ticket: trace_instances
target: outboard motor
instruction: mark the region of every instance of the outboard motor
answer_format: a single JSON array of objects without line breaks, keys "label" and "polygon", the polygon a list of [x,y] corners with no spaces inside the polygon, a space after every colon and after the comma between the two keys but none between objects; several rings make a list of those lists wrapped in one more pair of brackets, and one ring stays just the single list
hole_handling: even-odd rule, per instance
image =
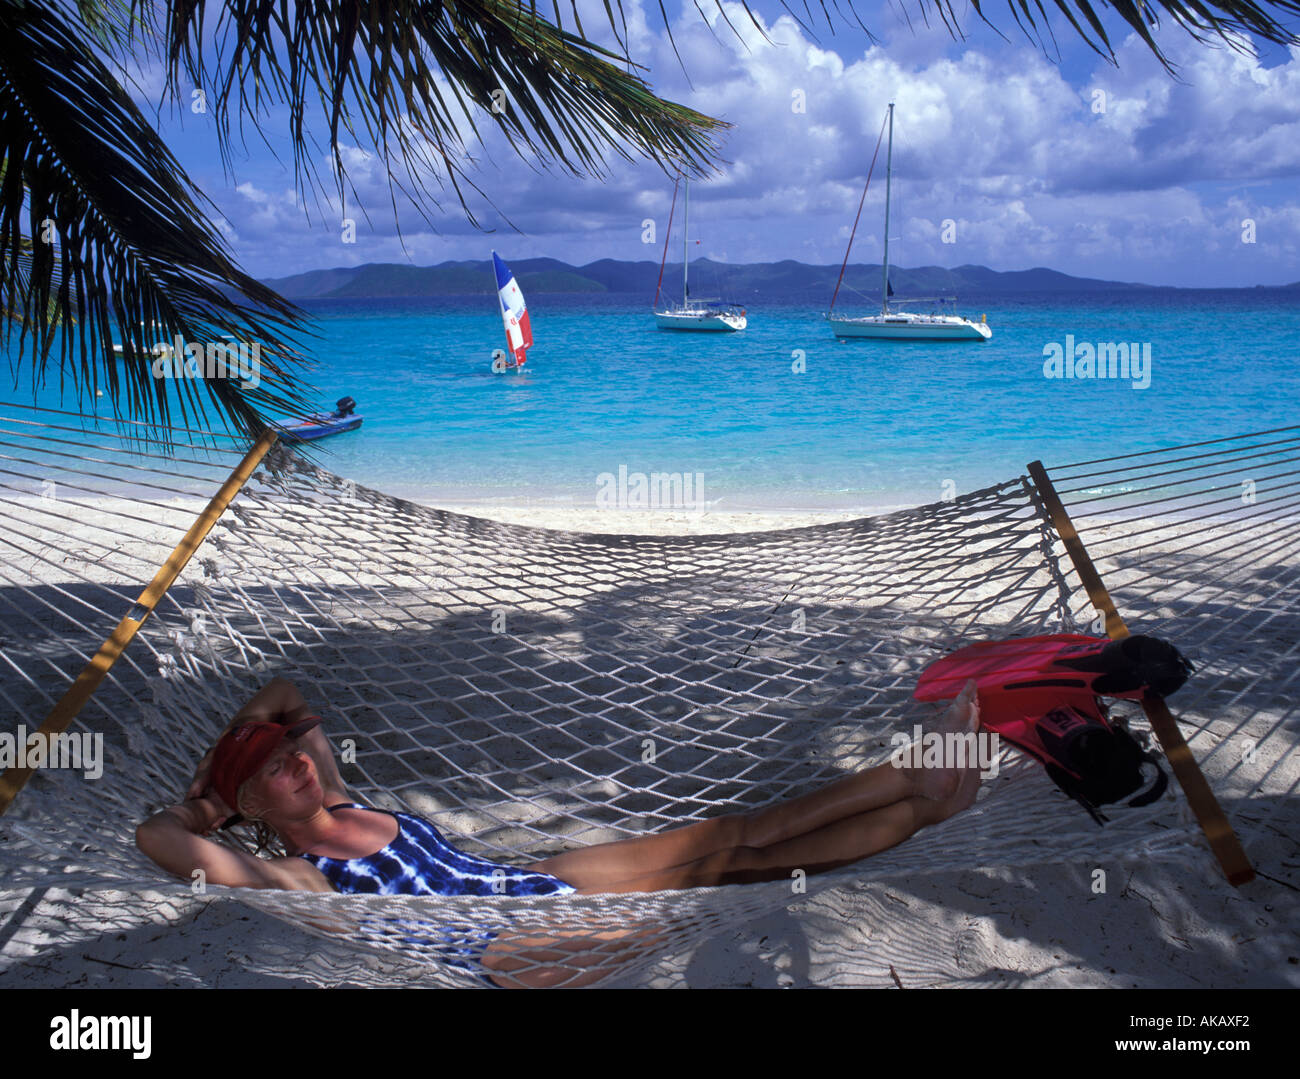
[{"label": "outboard motor", "polygon": [[336,415],[341,418],[345,418],[353,413],[356,407],[356,401],[350,396],[346,396],[338,400],[336,407]]}]

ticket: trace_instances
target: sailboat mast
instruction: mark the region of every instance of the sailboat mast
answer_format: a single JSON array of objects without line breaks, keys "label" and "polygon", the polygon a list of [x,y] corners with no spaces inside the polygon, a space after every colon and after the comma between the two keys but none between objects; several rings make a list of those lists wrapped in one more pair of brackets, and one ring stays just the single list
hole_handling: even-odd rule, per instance
[{"label": "sailboat mast", "polygon": [[894,103],[889,103],[889,138],[887,158],[887,178],[884,231],[884,252],[882,272],[882,315],[888,315],[888,245],[890,221],[890,195],[892,175],[892,143]]},{"label": "sailboat mast", "polygon": [[684,246],[683,271],[683,305],[685,306],[689,304],[688,294],[687,273],[689,254],[689,176],[685,181],[685,195],[683,241]]}]

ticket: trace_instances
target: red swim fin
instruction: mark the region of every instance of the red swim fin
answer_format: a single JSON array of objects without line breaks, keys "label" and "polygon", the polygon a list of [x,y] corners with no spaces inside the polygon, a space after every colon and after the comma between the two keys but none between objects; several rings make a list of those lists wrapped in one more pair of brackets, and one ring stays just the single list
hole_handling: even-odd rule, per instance
[{"label": "red swim fin", "polygon": [[[1096,807],[1126,799],[1131,807],[1145,805],[1162,795],[1168,783],[1157,758],[1120,723],[1111,723],[1097,694],[1139,700],[1148,690],[1167,696],[1183,684],[1194,667],[1170,644],[1146,636],[1112,640],[1068,633],[973,644],[934,662],[923,671],[914,694],[919,701],[955,698],[970,678],[977,682],[981,724],[1041,761],[1056,785],[1083,805],[1100,825],[1106,819]],[[1143,776],[1143,763],[1154,765],[1154,779]]]},{"label": "red swim fin", "polygon": [[975,678],[982,698],[987,691],[1022,694],[1027,697],[1021,706],[1026,714],[1042,714],[1065,694],[1081,692],[1105,696],[1139,699],[1148,691],[1167,697],[1181,687],[1194,668],[1172,645],[1149,636],[1131,636],[1113,640],[1073,634],[1055,634],[999,641],[983,641],[963,648],[930,664],[922,673],[914,694],[917,700],[941,700],[955,697],[969,679]]}]

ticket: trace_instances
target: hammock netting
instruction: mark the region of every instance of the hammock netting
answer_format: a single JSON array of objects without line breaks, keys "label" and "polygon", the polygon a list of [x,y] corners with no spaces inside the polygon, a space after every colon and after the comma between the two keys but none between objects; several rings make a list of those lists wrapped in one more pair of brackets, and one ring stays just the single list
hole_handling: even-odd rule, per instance
[{"label": "hammock netting", "polygon": [[[911,511],[778,531],[676,537],[571,532],[499,523],[399,500],[335,475],[281,444],[266,456],[69,730],[104,735],[103,776],[42,767],[0,820],[0,869],[8,889],[54,887],[192,897],[191,883],[168,876],[135,848],[134,826],[183,795],[197,761],[241,705],[275,674],[295,681],[324,725],[357,800],[428,816],[460,848],[520,865],[575,846],[610,841],[765,805],[890,757],[892,733],[932,725],[939,712],[910,698],[920,670],[933,659],[971,640],[1102,629],[1028,476]],[[1281,765],[1296,746],[1300,427],[1048,469],[1129,629],[1173,641],[1199,668],[1170,703],[1193,753],[1249,854],[1276,839],[1279,806],[1295,792]],[[1077,860],[1188,859],[1210,874],[1216,865],[1177,785],[1147,808],[1108,807],[1103,829],[1052,784],[1041,767],[1007,746],[976,806],[852,867],[792,880],[672,892],[533,898],[328,895],[209,886],[207,899],[244,903],[329,941],[355,983],[477,985],[473,946],[490,938],[528,963],[645,985],[711,936],[840,886],[955,870]],[[126,423],[5,404],[0,407],[0,693],[7,731],[34,730],[97,650],[248,447],[207,432],[182,432],[186,445],[162,451]],[[1150,731],[1139,708],[1119,706],[1137,733]],[[318,957],[282,957],[300,975]]]}]

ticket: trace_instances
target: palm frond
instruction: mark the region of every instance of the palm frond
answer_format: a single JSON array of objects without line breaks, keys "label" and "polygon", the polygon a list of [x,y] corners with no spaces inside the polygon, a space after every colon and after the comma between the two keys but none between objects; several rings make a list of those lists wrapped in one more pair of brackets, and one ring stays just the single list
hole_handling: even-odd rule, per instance
[{"label": "palm frond", "polygon": [[223,154],[229,155],[236,120],[260,117],[273,106],[287,105],[297,182],[303,191],[320,190],[309,134],[309,111],[319,101],[333,154],[334,183],[341,197],[348,177],[339,141],[343,134],[384,161],[390,181],[401,184],[418,207],[449,183],[472,220],[465,189],[481,192],[469,176],[466,134],[477,137],[483,121],[496,125],[522,157],[578,175],[602,176],[608,157],[649,157],[668,170],[709,171],[717,152],[716,136],[728,124],[655,96],[627,58],[553,25],[519,0],[457,0],[446,2],[336,0],[330,3],[285,5],[253,0],[228,0],[208,27],[203,25],[204,5],[196,0],[171,0],[159,35],[166,43],[169,92],[179,100],[191,85],[207,88]]},{"label": "palm frond", "polygon": [[[1096,0],[1006,0],[1012,18],[1030,40],[1041,45],[1053,35],[1052,14],[1064,19],[1085,43],[1109,62],[1115,63],[1115,51],[1104,25],[1103,14],[1110,10],[1138,36],[1167,71],[1174,74],[1177,69],[1157,43],[1151,31],[1165,15],[1203,45],[1217,41],[1240,51],[1246,34],[1283,47],[1300,44],[1300,34],[1282,20],[1300,15],[1300,0]],[[915,0],[914,7],[927,24],[929,12],[935,12],[954,37],[961,37],[960,18],[968,0]],[[983,0],[969,0],[969,4],[981,21],[1000,34],[991,12],[994,6]],[[615,9],[606,4],[609,21],[617,36],[625,18],[621,0],[614,0]],[[821,0],[820,8],[828,29],[834,30],[836,19]],[[872,36],[853,8],[852,0],[845,0],[853,21]],[[802,26],[799,15],[788,0],[781,0],[783,8]],[[835,15],[848,22],[837,0],[833,0]],[[754,17],[746,0],[739,0],[745,11]],[[668,16],[660,2],[664,25],[669,26]],[[569,0],[576,14],[578,0]],[[807,0],[800,0],[804,11],[808,12]],[[723,11],[721,0],[714,0],[719,10]]]},{"label": "palm frond", "polygon": [[[0,320],[8,320],[21,323],[29,318],[29,308],[26,299],[31,290],[32,268],[34,246],[29,237],[19,236],[20,249],[16,262],[11,294],[0,293]],[[43,319],[49,327],[59,327],[62,323],[62,317],[52,296],[44,311],[34,316]],[[57,280],[51,290],[57,294]],[[0,176],[4,170],[0,167]]]},{"label": "palm frond", "polygon": [[[7,344],[17,329],[16,363],[30,359],[33,388],[42,382],[53,354],[77,395],[103,388],[116,409],[163,426],[172,423],[208,422],[208,407],[239,430],[256,432],[271,412],[304,412],[311,404],[296,372],[304,363],[294,339],[300,313],[273,292],[240,271],[198,204],[201,195],[76,25],[57,13],[15,0],[0,0],[0,188],[0,298],[15,317],[0,328]],[[247,388],[232,378],[155,378],[149,349],[155,334],[201,345],[225,335],[260,347],[261,385]],[[126,350],[120,360],[113,355],[115,337]]]},{"label": "palm frond", "polygon": [[140,29],[142,25],[132,12],[132,0],[76,0],[76,9],[82,25],[88,34],[105,50],[119,50],[128,47],[133,37],[133,29]]}]

